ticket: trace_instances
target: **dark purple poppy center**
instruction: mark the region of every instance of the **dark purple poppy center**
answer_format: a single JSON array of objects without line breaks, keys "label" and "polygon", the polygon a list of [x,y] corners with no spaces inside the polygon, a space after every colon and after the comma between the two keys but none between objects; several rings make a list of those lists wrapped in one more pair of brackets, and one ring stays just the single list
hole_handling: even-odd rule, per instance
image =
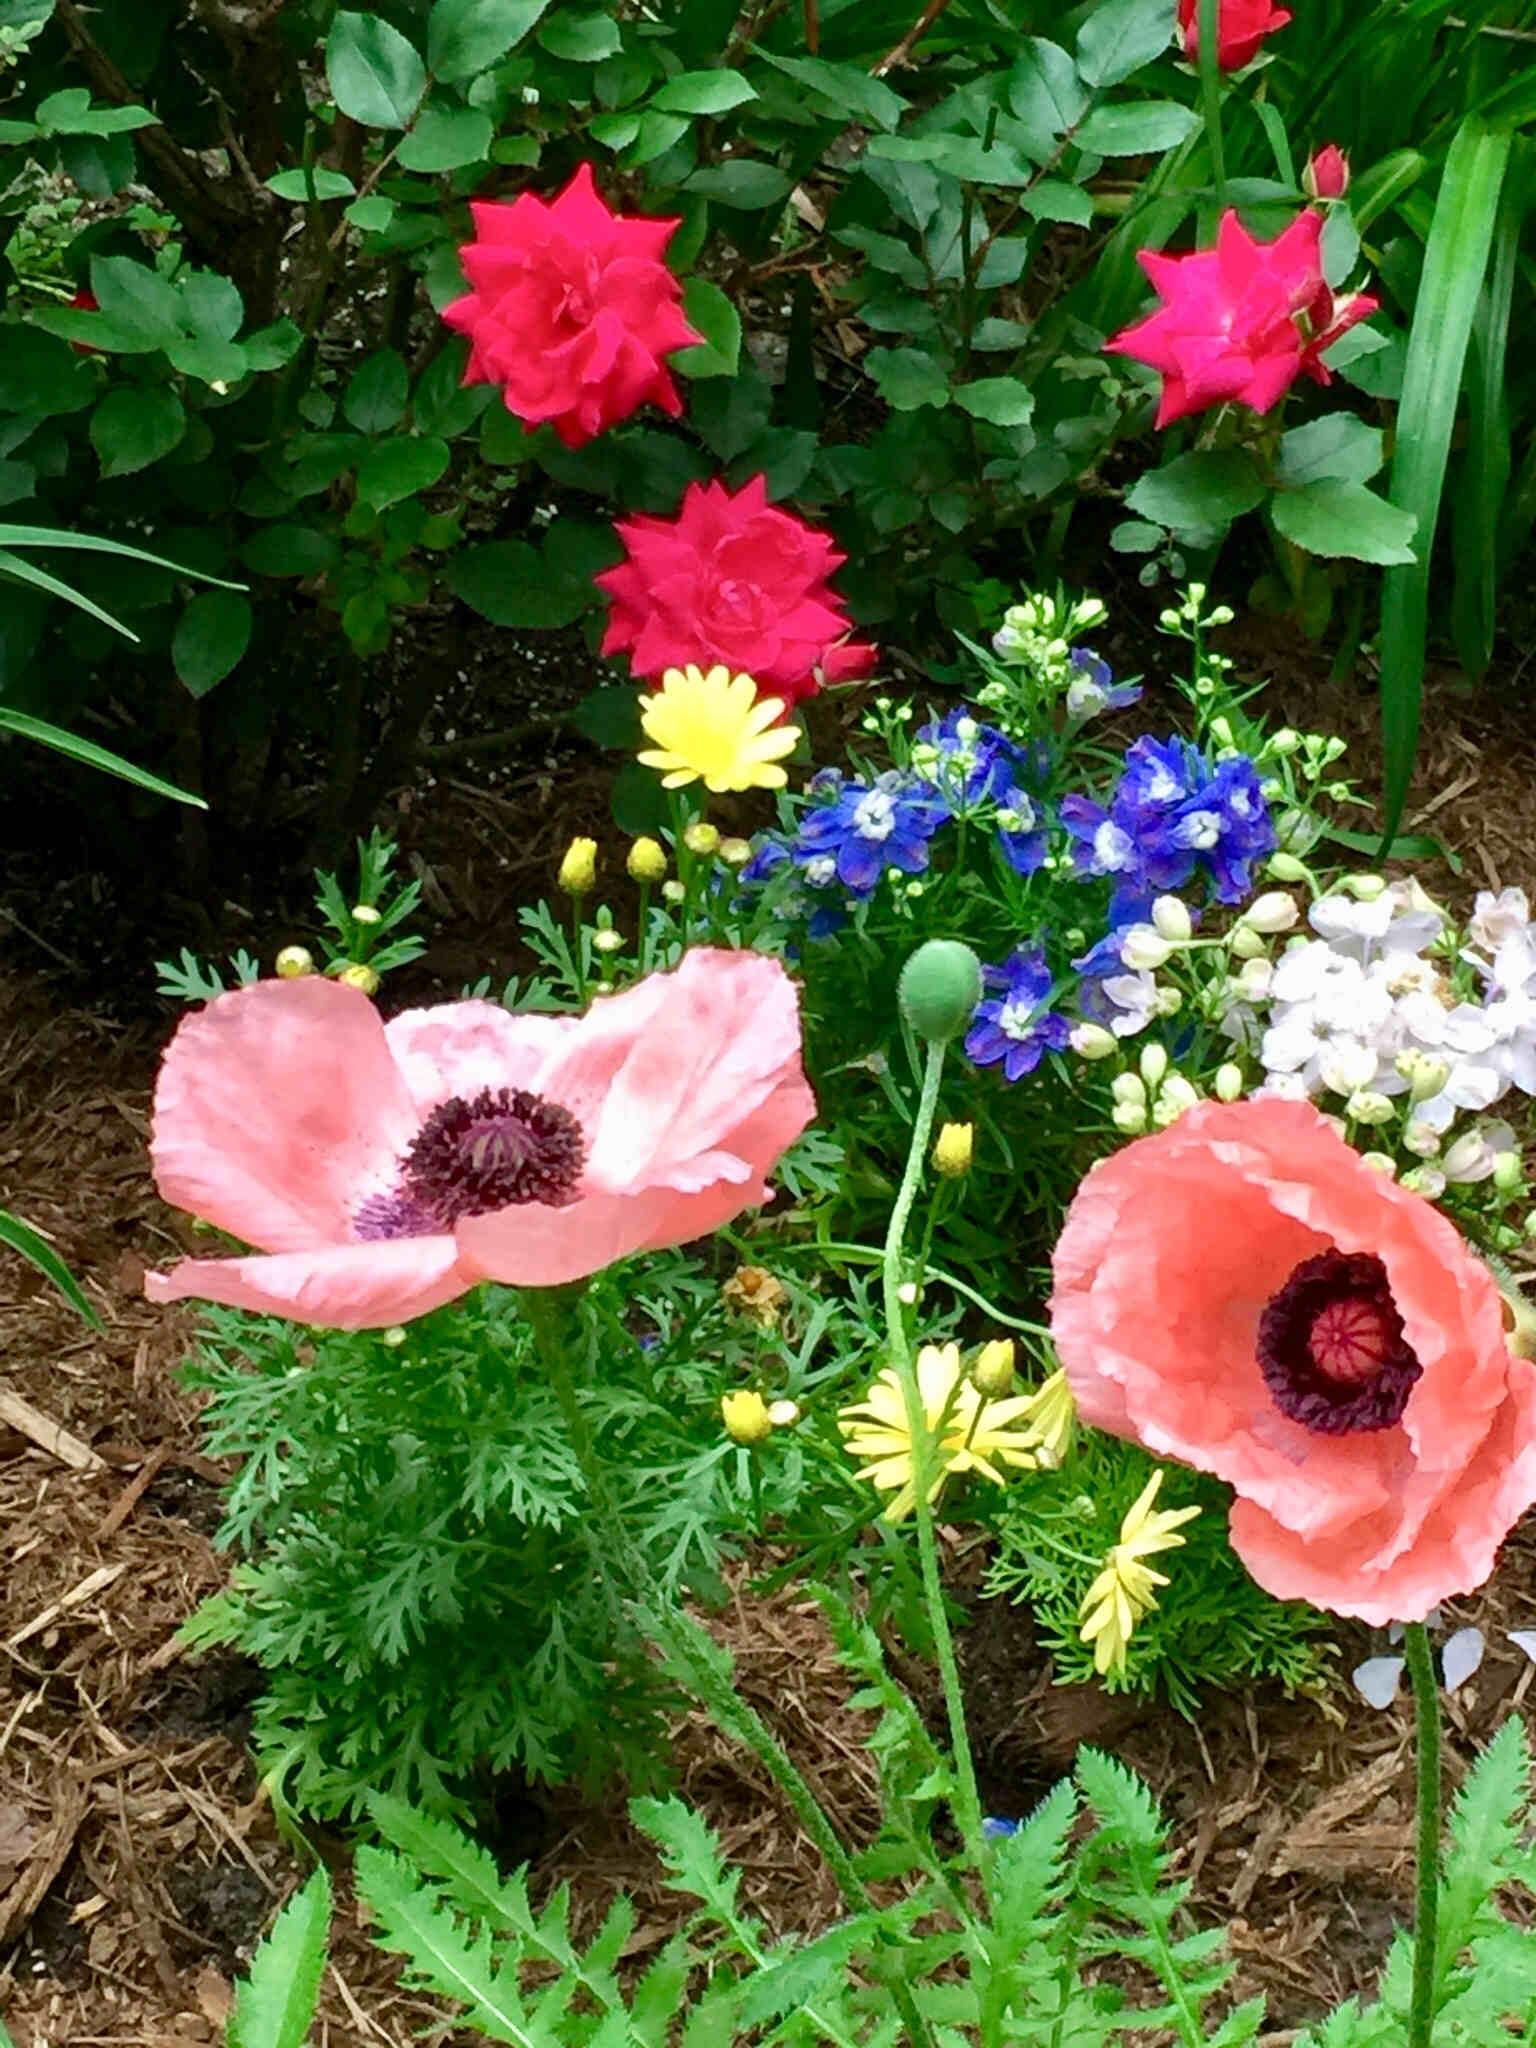
[{"label": "dark purple poppy center", "polygon": [[1329,1250],[1299,1263],[1259,1316],[1257,1362],[1277,1407],[1285,1416],[1319,1433],[1333,1435],[1392,1427],[1400,1418],[1422,1367],[1405,1338],[1403,1321],[1392,1296],[1385,1266],[1374,1256]]},{"label": "dark purple poppy center", "polygon": [[401,1160],[396,1188],[365,1200],[353,1221],[358,1238],[372,1240],[421,1235],[449,1229],[460,1219],[530,1202],[561,1207],[574,1199],[586,1150],[581,1127],[569,1109],[523,1089],[483,1089],[472,1097],[452,1096],[430,1114]]}]

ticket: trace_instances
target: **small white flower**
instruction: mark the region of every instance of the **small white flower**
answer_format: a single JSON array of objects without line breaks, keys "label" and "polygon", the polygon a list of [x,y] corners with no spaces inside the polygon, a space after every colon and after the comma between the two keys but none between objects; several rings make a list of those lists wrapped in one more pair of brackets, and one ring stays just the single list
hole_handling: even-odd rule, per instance
[{"label": "small white flower", "polygon": [[890,837],[895,827],[896,806],[893,797],[886,791],[875,789],[866,793],[856,804],[851,816],[852,829],[863,839],[879,843]]}]

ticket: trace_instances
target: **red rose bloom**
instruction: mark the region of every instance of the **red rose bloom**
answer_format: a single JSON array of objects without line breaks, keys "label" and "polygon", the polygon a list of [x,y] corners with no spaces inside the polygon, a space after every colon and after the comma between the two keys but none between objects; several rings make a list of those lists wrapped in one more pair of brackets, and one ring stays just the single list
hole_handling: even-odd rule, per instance
[{"label": "red rose bloom", "polygon": [[1091,1169],[1077,1192],[1054,1254],[1053,1339],[1084,1420],[1227,1481],[1235,1490],[1229,1537],[1247,1569],[1266,1590],[1379,1624],[1423,1619],[1435,1604],[1481,1585],[1510,1526],[1536,1499],[1536,1367],[1508,1350],[1497,1283],[1440,1210],[1369,1167],[1309,1103],[1266,1099],[1197,1105],[1165,1131],[1136,1141]]},{"label": "red rose bloom", "polygon": [[701,341],[681,312],[681,286],[661,257],[679,221],[616,216],[595,193],[590,165],[584,163],[552,203],[525,193],[513,201],[472,204],[477,240],[459,251],[471,291],[443,309],[445,322],[471,339],[464,381],[499,383],[507,408],[531,430],[547,421],[568,447],[578,447],[627,417],[649,399],[676,417],[683,405],[662,356]]},{"label": "red rose bloom", "polygon": [[788,707],[821,687],[868,675],[877,659],[873,646],[847,640],[852,625],[826,579],[846,559],[829,537],[767,502],[766,479],[759,474],[733,496],[722,482],[688,486],[676,517],[667,519],[641,515],[616,523],[630,559],[594,579],[614,600],[601,652],[627,652],[635,677],[657,677],[670,668],[720,664],[751,675],[764,695],[778,696]]},{"label": "red rose bloom", "polygon": [[[1288,24],[1293,17],[1287,9],[1271,7],[1270,0],[1218,0],[1218,67],[1223,71],[1238,71],[1253,60],[1268,35]],[[1199,13],[1198,0],[1179,0],[1178,17],[1185,55],[1193,62],[1198,61]]]},{"label": "red rose bloom", "polygon": [[1303,373],[1323,385],[1332,380],[1322,354],[1351,327],[1375,310],[1379,301],[1362,293],[1336,299],[1323,276],[1320,247],[1322,215],[1306,209],[1272,242],[1262,244],[1248,232],[1234,208],[1222,214],[1215,248],[1172,257],[1143,249],[1137,257],[1164,302],[1157,312],[1112,336],[1104,348],[1147,363],[1164,375],[1156,426],[1231,400],[1267,413]]}]

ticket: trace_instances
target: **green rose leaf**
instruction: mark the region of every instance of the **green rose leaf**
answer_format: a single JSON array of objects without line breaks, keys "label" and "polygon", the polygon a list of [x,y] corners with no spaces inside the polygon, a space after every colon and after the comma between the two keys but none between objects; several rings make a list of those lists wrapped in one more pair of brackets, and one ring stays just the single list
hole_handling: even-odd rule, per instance
[{"label": "green rose leaf", "polygon": [[172,640],[172,661],[179,678],[194,697],[203,696],[234,669],[246,652],[252,633],[253,613],[250,601],[242,592],[219,590],[200,593],[191,599],[178,622]]},{"label": "green rose leaf", "polygon": [[1090,86],[1101,89],[1119,83],[1162,55],[1172,41],[1175,13],[1168,0],[1105,0],[1088,15],[1079,32],[1077,46],[1077,68],[1082,79]]},{"label": "green rose leaf", "polygon": [[1312,555],[1328,558],[1344,557],[1382,565],[1408,564],[1416,560],[1412,542],[1418,524],[1413,515],[1385,501],[1360,483],[1323,479],[1294,490],[1276,492],[1270,513],[1277,532]]},{"label": "green rose leaf", "polygon": [[405,128],[410,124],[426,89],[426,69],[414,46],[396,29],[375,14],[343,12],[336,15],[325,49],[326,72],[333,99],[344,114],[368,127]]},{"label": "green rose leaf", "polygon": [[917,349],[894,350],[878,348],[869,351],[864,360],[864,367],[874,379],[883,397],[896,411],[912,411],[926,405],[937,406],[945,404],[950,396],[947,370],[936,357]]},{"label": "green rose leaf", "polygon": [[428,107],[402,141],[397,154],[399,163],[408,170],[429,174],[443,172],[486,160],[495,132],[489,115],[475,109]]},{"label": "green rose leaf", "polygon": [[772,164],[749,158],[735,158],[695,171],[685,182],[685,190],[699,193],[728,207],[746,211],[760,210],[781,203],[793,186],[791,178]]},{"label": "green rose leaf", "polygon": [[70,87],[49,95],[37,107],[34,119],[43,134],[71,134],[103,137],[158,125],[159,117],[144,106],[92,107],[88,88]]},{"label": "green rose leaf", "polygon": [[702,71],[685,72],[671,78],[652,95],[650,105],[660,111],[705,116],[721,114],[760,96],[735,69],[716,68]]},{"label": "green rose leaf", "polygon": [[704,337],[702,344],[680,351],[670,359],[672,368],[693,379],[735,375],[738,366],[742,336],[741,319],[732,302],[718,286],[699,276],[691,276],[684,285],[683,309],[690,326]]},{"label": "green rose leaf", "polygon": [[972,416],[999,426],[1015,427],[1025,425],[1033,415],[1034,403],[1032,393],[1019,379],[1007,377],[978,379],[956,388],[954,393],[955,403]]},{"label": "green rose leaf", "polygon": [[109,393],[95,409],[90,420],[90,438],[101,461],[103,476],[125,475],[143,469],[174,449],[186,433],[187,419],[181,402],[174,389],[163,387],[121,387]]},{"label": "green rose leaf", "polygon": [[313,166],[306,170],[302,167],[285,170],[266,179],[267,188],[281,198],[294,201],[327,200],[351,196],[356,189],[352,179],[340,171],[321,166]]},{"label": "green rose leaf", "polygon": [[1253,458],[1239,450],[1195,452],[1184,455],[1141,478],[1127,496],[1126,505],[1144,518],[1172,530],[1221,529],[1262,502],[1268,490]]},{"label": "green rose leaf", "polygon": [[448,466],[450,452],[445,441],[433,436],[397,436],[375,444],[364,456],[358,467],[357,488],[359,501],[379,511],[436,484]]},{"label": "green rose leaf", "polygon": [[820,104],[816,110],[844,122],[851,116],[879,130],[895,130],[909,104],[883,81],[872,77],[862,66],[849,62],[835,63],[821,58],[780,56],[760,47],[753,51],[754,58],[768,63],[806,89]]},{"label": "green rose leaf", "polygon": [[61,339],[29,326],[6,324],[0,327],[0,412],[54,415],[75,412],[91,402],[98,386],[88,367]]},{"label": "green rose leaf", "polygon": [[1075,126],[1083,117],[1090,99],[1070,55],[1059,45],[1039,37],[1029,37],[1008,79],[1007,92],[1010,110],[1029,135],[1029,146],[1043,164],[1053,155],[1057,138]]},{"label": "green rose leaf", "polygon": [[501,62],[537,23],[546,10],[550,0],[437,0],[429,17],[427,35],[428,64],[435,77],[448,83],[467,79]]},{"label": "green rose leaf", "polygon": [[537,40],[550,55],[566,61],[581,63],[597,63],[617,53],[622,46],[618,26],[604,13],[577,14],[563,10],[540,29]]},{"label": "green rose leaf", "polygon": [[1349,412],[1331,414],[1286,433],[1281,439],[1278,455],[1278,473],[1283,484],[1301,486],[1328,479],[1363,485],[1382,468],[1385,459],[1382,433]]},{"label": "green rose leaf", "polygon": [[1081,150],[1100,156],[1130,156],[1162,153],[1182,142],[1199,124],[1199,116],[1191,109],[1173,102],[1152,100],[1097,108],[1075,133],[1074,140]]},{"label": "green rose leaf", "polygon": [[119,347],[151,349],[162,346],[180,333],[180,302],[174,287],[157,272],[129,257],[96,257],[90,264],[90,287],[98,302],[99,316],[124,339]]},{"label": "green rose leaf", "polygon": [[384,195],[375,193],[353,201],[345,210],[347,221],[361,232],[377,232],[387,228],[394,219],[396,208],[394,200]]},{"label": "green rose leaf", "polygon": [[451,439],[469,430],[490,405],[496,392],[490,384],[465,385],[462,377],[468,354],[468,340],[455,336],[419,376],[412,398],[413,423],[420,433]]},{"label": "green rose leaf", "polygon": [[386,433],[397,425],[404,416],[408,393],[408,372],[402,357],[391,347],[375,351],[362,362],[349,380],[342,402],[343,414],[350,424],[366,434]]},{"label": "green rose leaf", "polygon": [[321,573],[333,567],[339,558],[340,549],[332,537],[314,528],[294,523],[282,523],[259,530],[246,542],[242,551],[246,563],[256,574],[273,577],[306,576]]},{"label": "green rose leaf", "polygon": [[501,627],[548,628],[569,625],[596,601],[597,594],[588,579],[558,575],[536,549],[524,541],[496,541],[465,549],[447,564],[444,576],[450,590],[484,618]]}]

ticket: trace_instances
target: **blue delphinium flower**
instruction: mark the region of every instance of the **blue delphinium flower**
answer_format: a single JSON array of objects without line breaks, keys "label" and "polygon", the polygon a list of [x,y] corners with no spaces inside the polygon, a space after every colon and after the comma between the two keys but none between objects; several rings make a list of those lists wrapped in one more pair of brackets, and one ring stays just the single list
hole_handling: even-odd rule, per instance
[{"label": "blue delphinium flower", "polygon": [[852,895],[862,900],[872,894],[885,870],[892,868],[911,874],[923,871],[928,865],[928,841],[950,816],[947,808],[919,785],[915,788],[894,771],[878,775],[872,784],[846,780],[834,801],[811,810],[803,817],[790,852],[811,887],[826,887],[835,879]]},{"label": "blue delphinium flower", "polygon": [[918,730],[913,747],[913,767],[932,787],[939,801],[953,810],[969,813],[991,805],[1000,847],[1010,866],[1021,875],[1033,874],[1043,865],[1049,846],[1048,822],[1041,795],[1050,764],[1048,750],[1021,746],[999,730],[980,721],[964,705]]},{"label": "blue delphinium flower", "polygon": [[978,1066],[1002,1064],[1004,1077],[1012,1083],[1035,1069],[1047,1051],[1061,1050],[1069,1043],[1070,1027],[1066,1018],[1044,1009],[1054,980],[1041,950],[1021,947],[1000,967],[986,966],[983,981],[990,992],[977,1007],[963,1045],[968,1057]]},{"label": "blue delphinium flower", "polygon": [[1069,718],[1083,722],[1110,710],[1123,708],[1140,700],[1143,690],[1136,684],[1114,685],[1110,667],[1089,647],[1080,646],[1072,649],[1068,658],[1074,673],[1066,692],[1066,708]]},{"label": "blue delphinium flower", "polygon": [[1060,817],[1074,843],[1074,863],[1080,873],[1114,878],[1110,925],[1131,922],[1151,895],[1182,889],[1203,871],[1220,903],[1240,902],[1252,887],[1251,863],[1273,851],[1277,842],[1255,768],[1247,757],[1235,756],[1214,769],[1197,747],[1176,737],[1164,743],[1144,736],[1127,751],[1122,775],[1107,809],[1077,795],[1063,799]]}]

